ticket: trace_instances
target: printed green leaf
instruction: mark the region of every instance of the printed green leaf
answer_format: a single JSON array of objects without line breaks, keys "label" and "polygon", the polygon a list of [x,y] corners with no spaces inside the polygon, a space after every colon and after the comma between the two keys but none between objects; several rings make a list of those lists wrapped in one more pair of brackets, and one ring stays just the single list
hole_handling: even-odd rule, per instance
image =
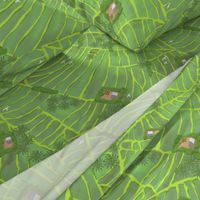
[{"label": "printed green leaf", "polygon": [[200,160],[199,152],[200,144],[199,110],[200,104],[199,54],[200,50],[200,0],[192,0],[83,0],[1,0],[0,5],[0,183],[0,200],[9,199],[18,200],[34,198],[67,200],[74,199],[82,200],[115,199],[139,200],[168,199],[187,199],[198,200],[200,196],[199,190]]},{"label": "printed green leaf", "polygon": [[[148,45],[151,41],[159,36],[164,33],[174,28],[178,25],[199,15],[200,4],[199,0],[188,1],[188,0],[145,0],[141,1],[133,0],[128,1],[120,0],[97,0],[93,1],[87,0],[81,0],[83,1],[76,0],[75,3],[70,4],[81,14],[87,18],[104,32],[108,34],[114,39],[126,47],[135,51],[139,51]],[[118,14],[117,19],[111,22],[108,15],[107,10],[112,3],[114,3],[120,11]]]},{"label": "printed green leaf", "polygon": [[[182,73],[161,96],[155,104],[124,133],[122,137],[115,142],[106,152],[102,154],[92,166],[88,168],[85,172],[66,192],[66,199],[92,199],[89,192],[82,198],[76,189],[78,184],[82,184],[82,188],[87,182],[87,177],[93,176],[97,179],[96,184],[87,184],[87,191],[93,191],[93,195],[98,199],[157,199],[167,198],[171,195],[174,199],[185,198],[191,198],[196,192],[196,200],[199,195],[196,188],[188,193],[187,185],[180,189],[185,182],[194,186],[198,183],[200,170],[198,166],[199,160],[199,146],[197,145],[196,149],[180,149],[179,144],[177,150],[177,137],[180,143],[179,136],[196,138],[197,143],[199,140],[199,126],[198,121],[192,120],[191,116],[195,119],[199,119],[199,112],[197,112],[199,100],[199,68],[200,64],[198,55],[185,69]],[[114,156],[116,154],[117,158],[113,165],[109,169],[105,163],[105,157],[108,155]],[[152,129],[159,130],[158,134],[152,138],[146,138],[147,131]],[[192,168],[190,163],[183,159],[192,159],[194,165]],[[104,195],[98,193],[99,187],[103,191]],[[86,179],[84,183],[80,183],[82,179]],[[182,171],[187,168],[187,172]]]}]

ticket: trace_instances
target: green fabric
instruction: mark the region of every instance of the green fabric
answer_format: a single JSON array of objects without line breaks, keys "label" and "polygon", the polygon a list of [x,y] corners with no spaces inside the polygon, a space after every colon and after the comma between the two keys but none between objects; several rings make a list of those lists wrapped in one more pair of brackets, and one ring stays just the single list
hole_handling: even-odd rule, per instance
[{"label": "green fabric", "polygon": [[[98,159],[66,192],[66,199],[150,199],[158,198],[157,199],[169,198],[178,199],[185,198],[198,199],[200,194],[198,189],[200,168],[199,144],[195,149],[184,150],[179,148],[179,143],[181,139],[187,136],[194,136],[199,142],[199,133],[200,129],[198,120],[199,118],[199,99],[200,91],[199,78],[200,67],[199,56],[197,56],[186,68],[182,73],[161,96],[155,104],[125,132],[121,138],[115,143],[104,153]],[[151,139],[146,137],[146,130],[156,129],[161,132],[156,136]],[[85,192],[81,193],[77,188],[81,188]],[[181,188],[184,183],[185,187]]]},{"label": "green fabric", "polygon": [[[66,148],[85,134],[116,113],[124,108],[166,77],[184,65],[184,69],[179,76],[170,85],[153,105],[126,130],[120,138],[113,142],[83,174],[66,190],[57,191],[57,199],[62,200],[78,199],[82,200],[113,199],[139,200],[148,199],[189,199],[196,200],[200,199],[199,187],[200,163],[199,148],[200,120],[200,82],[199,71],[200,65],[200,0],[194,0],[59,0],[1,0],[0,5],[0,175],[0,199],[6,199],[5,194],[1,193],[2,189],[6,183],[14,177],[18,177],[26,170],[31,169],[62,149]],[[119,93],[117,100],[109,101],[101,98],[104,92],[109,90]],[[195,140],[195,148],[180,148],[180,141],[189,137]],[[154,138],[148,138],[146,131],[159,131]],[[5,148],[5,139],[12,138],[12,147]],[[113,18],[109,17],[110,6],[116,6],[114,11]],[[63,169],[63,175],[67,172]],[[16,200],[14,195],[12,199]]]},{"label": "green fabric", "polygon": [[[19,199],[23,198],[24,193],[32,190],[40,194],[40,195],[44,200],[49,199],[56,199],[58,195],[73,183],[96,159],[120,137],[138,118],[144,114],[147,109],[151,106],[174,80],[175,80],[185,67],[185,65],[172,73],[160,81],[141,95],[128,105],[104,121],[88,131],[57,153],[29,169],[3,184],[3,185],[0,189],[1,198],[5,198],[12,199],[12,198]],[[18,188],[17,192],[15,188]]]}]

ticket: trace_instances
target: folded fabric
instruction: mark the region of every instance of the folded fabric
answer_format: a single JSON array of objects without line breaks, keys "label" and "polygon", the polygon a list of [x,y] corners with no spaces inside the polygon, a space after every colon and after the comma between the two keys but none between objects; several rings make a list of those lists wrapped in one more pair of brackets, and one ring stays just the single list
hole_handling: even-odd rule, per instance
[{"label": "folded fabric", "polygon": [[168,199],[178,200],[187,199],[200,200],[199,186],[200,182],[199,154],[200,114],[200,81],[199,77],[200,57],[200,0],[92,0],[1,0],[0,5],[0,200],[65,200],[76,199],[80,200],[117,199],[125,200]]}]

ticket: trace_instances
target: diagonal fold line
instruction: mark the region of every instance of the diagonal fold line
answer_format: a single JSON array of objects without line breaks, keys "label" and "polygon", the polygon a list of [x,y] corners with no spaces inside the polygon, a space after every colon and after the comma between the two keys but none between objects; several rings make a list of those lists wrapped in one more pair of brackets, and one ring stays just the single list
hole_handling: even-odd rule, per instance
[{"label": "diagonal fold line", "polygon": [[106,150],[150,107],[179,75],[188,63],[190,60],[181,67],[160,81],[129,104],[106,120],[102,122],[94,128],[85,133],[60,151],[36,165],[8,181],[0,186],[0,199],[4,200],[8,199],[13,200],[32,200],[36,197],[39,197],[44,200],[54,200],[62,194],[88,167],[92,165],[99,156]]}]

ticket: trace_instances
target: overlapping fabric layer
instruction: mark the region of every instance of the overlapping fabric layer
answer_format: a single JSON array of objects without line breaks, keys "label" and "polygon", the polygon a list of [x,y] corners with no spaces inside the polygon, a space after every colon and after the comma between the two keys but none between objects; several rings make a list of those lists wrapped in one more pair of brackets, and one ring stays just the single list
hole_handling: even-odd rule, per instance
[{"label": "overlapping fabric layer", "polygon": [[199,199],[200,171],[199,165],[200,127],[198,122],[200,118],[200,81],[199,77],[200,57],[200,1],[196,0],[129,0],[93,0],[1,0],[0,5],[0,183],[0,199],[26,200],[35,199],[55,200],[65,200],[77,199],[81,200],[116,199],[138,200],[149,199]]}]

